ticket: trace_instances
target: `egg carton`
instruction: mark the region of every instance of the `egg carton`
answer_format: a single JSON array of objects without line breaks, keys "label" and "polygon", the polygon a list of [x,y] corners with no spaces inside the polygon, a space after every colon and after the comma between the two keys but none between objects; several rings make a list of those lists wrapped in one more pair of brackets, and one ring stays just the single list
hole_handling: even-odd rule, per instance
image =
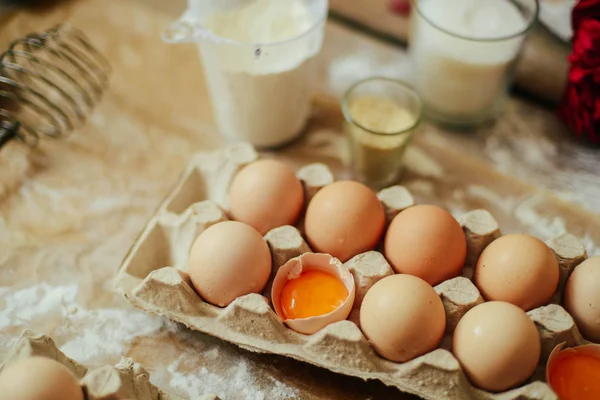
[{"label": "egg carton", "polygon": [[[148,373],[139,363],[135,363],[131,358],[122,358],[120,362],[112,366],[105,366],[89,368],[73,360],[60,351],[53,340],[49,337],[25,330],[0,367],[0,374],[2,369],[14,362],[21,359],[38,356],[45,357],[55,360],[69,369],[79,381],[84,391],[86,400],[114,400],[119,399],[142,400],[181,400],[183,399],[166,393],[157,388],[150,382]],[[216,395],[205,395],[198,400],[219,400]]]},{"label": "egg carton", "polygon": [[[240,143],[209,153],[200,153],[193,158],[179,183],[150,220],[121,265],[115,283],[118,290],[134,305],[146,311],[233,343],[249,351],[277,354],[312,364],[338,373],[368,380],[373,379],[426,399],[461,399],[528,400],[557,398],[545,381],[544,365],[554,346],[565,341],[568,346],[586,344],[571,317],[559,304],[550,304],[527,313],[536,324],[542,343],[541,361],[535,375],[524,386],[501,393],[490,393],[471,386],[451,352],[452,334],[460,318],[470,309],[484,300],[471,280],[475,262],[484,248],[501,234],[496,221],[486,209],[472,211],[458,218],[467,239],[468,252],[463,275],[444,282],[434,287],[444,303],[447,319],[446,333],[438,349],[405,363],[394,363],[378,356],[358,327],[360,306],[367,290],[380,279],[394,272],[379,250],[358,255],[345,263],[355,278],[356,296],[352,312],[347,320],[334,323],[311,335],[300,334],[286,327],[272,309],[269,297],[273,278],[280,266],[290,259],[312,250],[302,236],[303,224],[279,227],[267,233],[265,238],[272,252],[273,266],[272,276],[263,294],[251,294],[240,297],[223,309],[204,302],[193,289],[186,270],[189,251],[194,241],[202,231],[219,222],[228,220],[227,192],[232,179],[239,170],[260,157],[249,144]],[[561,280],[553,303],[558,303],[570,271],[587,257],[585,249],[571,234],[564,234],[547,242],[559,261]],[[325,164],[311,164],[300,169],[297,174],[304,186],[306,203],[324,186],[334,181],[333,175]],[[393,186],[376,194],[384,206],[388,223],[396,214],[415,204],[411,194],[403,186]]]}]

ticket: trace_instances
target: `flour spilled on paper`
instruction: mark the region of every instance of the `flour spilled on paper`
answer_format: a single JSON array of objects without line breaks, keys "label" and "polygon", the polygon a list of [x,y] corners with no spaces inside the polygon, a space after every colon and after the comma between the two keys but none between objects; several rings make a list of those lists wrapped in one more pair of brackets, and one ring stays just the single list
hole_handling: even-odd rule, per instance
[{"label": "flour spilled on paper", "polygon": [[419,148],[416,146],[412,146],[407,149],[404,162],[406,167],[412,171],[422,176],[440,179],[444,177],[444,169],[441,165]]},{"label": "flour spilled on paper", "polygon": [[[133,341],[137,338],[156,336],[166,324],[167,329],[172,331],[174,325],[152,315],[133,309],[128,305],[122,308],[87,309],[78,303],[79,289],[77,284],[56,286],[44,283],[18,290],[0,286],[0,331],[12,327],[35,330],[39,327],[54,326],[53,330],[43,332],[64,340],[60,348],[66,355],[83,364],[96,365],[113,363],[127,353]],[[173,392],[192,399],[207,393],[217,393],[222,399],[235,400],[300,399],[299,390],[289,386],[270,376],[265,377],[269,380],[269,385],[258,385],[256,379],[262,379],[264,374],[244,358],[243,354],[233,356],[229,353],[223,370],[215,371],[202,367],[189,370],[185,365],[196,362],[200,358],[209,362],[223,357],[224,350],[211,340],[204,342],[195,342],[180,351],[174,361],[151,373],[151,380],[163,388],[170,387]],[[16,338],[0,333],[0,346],[7,350],[16,342]],[[192,332],[175,328],[185,341],[193,336]]]},{"label": "flour spilled on paper", "polygon": [[[559,236],[567,231],[566,222],[561,216],[546,216],[538,211],[538,207],[543,204],[545,200],[542,195],[537,194],[524,199],[520,199],[509,196],[504,198],[488,188],[478,185],[469,185],[466,191],[469,196],[482,199],[493,205],[509,215],[513,215],[523,226],[527,227],[529,233],[542,239],[546,240],[552,237]],[[594,243],[589,233],[586,232],[583,236],[577,237],[586,249],[589,256],[600,254],[600,247]]]},{"label": "flour spilled on paper", "polygon": [[69,330],[82,333],[61,346],[61,350],[70,357],[84,363],[90,363],[108,355],[124,355],[130,345],[135,338],[149,336],[159,332],[164,323],[161,319],[144,312],[115,308],[92,310],[80,308],[66,318],[66,324]]},{"label": "flour spilled on paper", "polygon": [[[490,134],[486,136],[483,152],[498,170],[512,176],[521,177],[526,181],[533,182],[551,191],[560,198],[570,202],[579,204],[596,213],[600,213],[600,181],[598,175],[597,152],[591,148],[587,148],[565,140],[559,140],[555,138],[563,134],[561,124],[551,119],[546,110],[524,104],[517,105],[510,103],[506,111],[509,116],[498,121]],[[541,132],[550,132],[546,135],[540,135]],[[520,106],[525,108],[519,111]],[[526,118],[525,113],[530,114]]]},{"label": "flour spilled on paper", "polygon": [[152,382],[160,387],[168,388],[171,393],[187,398],[194,399],[203,394],[210,393],[218,395],[221,399],[236,400],[300,399],[300,391],[280,381],[273,376],[272,366],[261,362],[255,363],[248,359],[244,351],[232,345],[224,345],[220,340],[210,336],[195,332],[174,324],[167,324],[166,335],[175,335],[177,339],[169,343],[165,349],[167,354],[172,354],[171,358],[161,360],[161,368],[153,371],[151,375]]},{"label": "flour spilled on paper", "polygon": [[210,372],[204,367],[188,373],[177,372],[182,361],[182,356],[166,368],[171,375],[170,386],[176,391],[188,398],[193,398],[204,393],[215,393],[221,398],[231,400],[255,400],[278,399],[299,399],[299,391],[286,385],[272,377],[268,377],[273,385],[267,389],[261,389],[254,381],[254,375],[246,359],[240,358],[238,364],[229,369],[218,374]]},{"label": "flour spilled on paper", "polygon": [[77,298],[79,291],[78,285],[51,286],[45,282],[38,285],[14,291],[10,288],[0,287],[0,331],[8,327],[19,327],[39,331],[36,327],[55,326],[55,332],[41,332],[70,339],[59,348],[66,355],[84,364],[97,363],[120,358],[125,353],[134,338],[154,334],[160,330],[164,323],[161,319],[137,310],[112,308],[98,309],[87,309],[78,303]]}]

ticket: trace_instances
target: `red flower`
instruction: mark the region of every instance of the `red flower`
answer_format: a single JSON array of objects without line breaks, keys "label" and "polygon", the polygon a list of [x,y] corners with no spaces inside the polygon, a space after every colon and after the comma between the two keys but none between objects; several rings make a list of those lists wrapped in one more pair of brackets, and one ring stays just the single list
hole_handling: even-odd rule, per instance
[{"label": "red flower", "polygon": [[600,19],[600,1],[596,0],[580,0],[576,5],[573,11],[572,16],[572,27],[574,32],[578,32],[580,24],[584,19]]},{"label": "red flower", "polygon": [[575,7],[573,14],[573,27],[574,31],[573,44],[573,51],[569,59],[571,65],[568,78],[568,84],[561,104],[559,108],[559,114],[578,137],[594,144],[600,144],[600,0],[581,0]]}]

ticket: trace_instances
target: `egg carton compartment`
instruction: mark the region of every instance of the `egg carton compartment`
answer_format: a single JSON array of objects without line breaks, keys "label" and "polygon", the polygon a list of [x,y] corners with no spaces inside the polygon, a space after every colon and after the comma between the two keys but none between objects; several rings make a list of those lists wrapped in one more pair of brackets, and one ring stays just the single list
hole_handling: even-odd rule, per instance
[{"label": "egg carton compartment", "polygon": [[[296,227],[284,226],[272,230],[264,236],[272,252],[273,267],[271,278],[263,294],[251,294],[240,297],[223,309],[204,302],[193,289],[186,270],[189,251],[194,241],[202,231],[219,222],[228,220],[227,190],[236,172],[246,165],[258,159],[258,154],[250,145],[242,143],[209,153],[201,153],[194,157],[179,183],[150,220],[121,265],[115,281],[116,287],[132,304],[146,311],[233,343],[250,351],[277,354],[312,364],[338,373],[368,380],[377,379],[385,384],[427,399],[494,399],[501,400],[524,399],[554,399],[558,398],[545,382],[545,364],[552,349],[559,343],[566,342],[567,346],[586,344],[570,315],[558,304],[566,279],[573,268],[587,258],[584,247],[569,233],[547,241],[559,262],[561,279],[553,303],[527,312],[539,331],[542,344],[542,353],[538,370],[524,386],[501,393],[490,393],[471,386],[451,352],[452,334],[460,318],[469,310],[484,300],[471,280],[475,262],[485,247],[501,235],[497,222],[487,210],[474,210],[458,218],[467,241],[467,260],[461,276],[443,282],[434,288],[442,300],[447,318],[446,333],[438,349],[405,363],[397,363],[386,360],[377,355],[359,328],[359,310],[366,291],[379,280],[394,272],[380,251],[371,251],[356,256],[344,264],[355,277],[356,295],[352,312],[347,320],[334,323],[311,335],[300,334],[286,327],[273,310],[269,297],[273,278],[278,269],[290,259],[312,250],[302,236],[303,226],[302,218]],[[322,187],[334,181],[333,175],[324,164],[311,164],[297,171],[308,201]],[[397,213],[415,204],[411,194],[401,185],[382,190],[377,194],[385,209],[388,223]]]},{"label": "egg carton compartment", "polygon": [[[165,393],[150,383],[149,374],[140,364],[136,363],[130,358],[124,358],[118,363],[113,366],[105,366],[89,368],[80,364],[68,357],[58,349],[54,341],[50,337],[25,330],[0,367],[0,373],[7,366],[16,361],[27,358],[39,356],[49,358],[58,362],[68,368],[80,382],[86,400],[110,400],[121,399],[144,400],[182,400],[181,398]],[[217,395],[205,395],[199,400],[218,400]],[[34,375],[30,379],[35,380]]]}]

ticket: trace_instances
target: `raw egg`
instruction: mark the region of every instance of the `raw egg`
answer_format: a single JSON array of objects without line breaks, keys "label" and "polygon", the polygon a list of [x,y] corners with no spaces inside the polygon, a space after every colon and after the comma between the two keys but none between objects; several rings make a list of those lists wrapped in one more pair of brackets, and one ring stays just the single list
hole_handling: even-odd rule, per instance
[{"label": "raw egg", "polygon": [[546,371],[546,379],[550,386],[561,400],[596,400],[600,399],[600,345],[587,345],[561,350],[566,343],[562,343],[555,347],[549,358]]},{"label": "raw egg", "polygon": [[382,279],[373,285],[367,292],[363,300],[360,310],[360,324],[362,331],[379,355],[389,360],[403,363],[433,350],[439,345],[445,330],[446,318],[444,307],[440,298],[433,288],[425,281],[417,277],[409,275],[392,275]]},{"label": "raw egg", "polygon": [[250,226],[241,222],[233,221],[227,221],[213,225],[200,234],[193,245],[190,253],[188,271],[193,285],[198,294],[206,301],[217,306],[224,307],[238,297],[251,293],[260,293],[266,285],[271,273],[271,255],[268,245],[259,232]]},{"label": "raw egg", "polygon": [[542,241],[534,237],[523,234],[512,234],[503,236],[495,240],[486,247],[477,261],[474,279],[477,286],[485,300],[493,300],[509,302],[520,307],[526,311],[545,305],[550,301],[557,288],[559,280],[559,270],[558,263],[551,249]]},{"label": "raw egg", "polygon": [[297,278],[289,280],[285,283],[281,293],[281,297],[280,301],[283,315],[287,319],[307,318],[330,313],[341,306],[348,297],[348,291],[344,285],[337,277],[325,272],[314,270],[303,271]]},{"label": "raw egg", "polygon": [[52,359],[44,357],[31,357],[18,360],[4,367],[0,375],[0,398],[8,400],[84,400],[83,391],[77,378],[67,367]]},{"label": "raw egg", "polygon": [[272,301],[276,312],[289,327],[301,333],[310,334],[317,332],[328,325],[346,319],[351,311],[355,295],[355,283],[352,275],[342,264],[338,259],[326,254],[306,253],[290,260],[279,269],[274,279],[272,291]]},{"label": "raw egg", "polygon": [[430,205],[419,205],[408,208],[397,215],[392,221],[386,234],[384,246],[386,257],[396,272],[417,276],[432,285],[436,285],[448,279],[458,276],[464,266],[467,248],[464,234],[460,225],[449,212],[441,208]]},{"label": "raw egg", "polygon": [[594,342],[600,343],[600,256],[596,256],[586,260],[577,266],[575,268],[568,279],[564,296],[564,304],[565,308],[574,319],[578,328],[585,338]]},{"label": "raw egg", "polygon": [[274,160],[261,160],[250,164],[242,169],[234,178],[229,191],[231,217],[235,220],[243,222],[253,227],[263,235],[272,229],[286,225],[295,225],[300,215],[304,205],[304,192],[302,184],[295,174],[292,168],[285,164]]},{"label": "raw egg", "polygon": [[466,375],[475,386],[489,391],[496,392],[507,390],[523,383],[532,375],[539,361],[541,350],[541,343],[535,324],[520,307],[504,302],[493,301],[478,305],[470,310],[460,319],[454,333],[452,352],[460,363]]},{"label": "raw egg", "polygon": [[385,226],[385,215],[384,208],[374,192],[364,185],[353,181],[339,181],[324,187],[314,196],[307,209],[305,221],[305,232],[312,249],[319,252],[330,254],[344,262],[357,255],[374,249],[382,236]]}]

